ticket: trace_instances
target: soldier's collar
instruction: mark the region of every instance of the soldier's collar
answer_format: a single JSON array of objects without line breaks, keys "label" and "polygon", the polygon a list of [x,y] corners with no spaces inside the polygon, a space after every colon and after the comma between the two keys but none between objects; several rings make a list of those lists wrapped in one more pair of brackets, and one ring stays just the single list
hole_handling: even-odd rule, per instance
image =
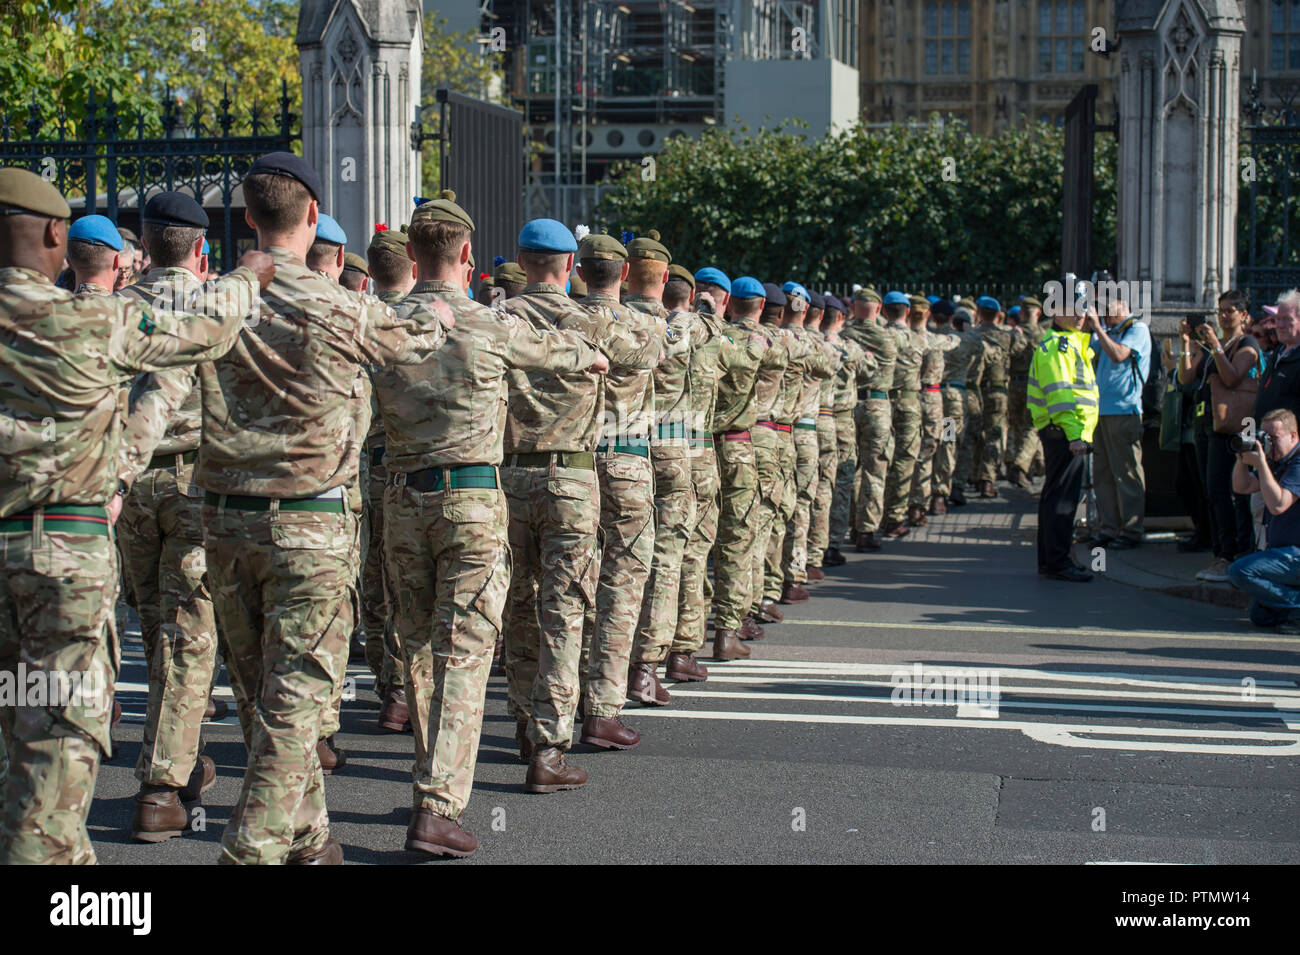
[{"label": "soldier's collar", "polygon": [[86,295],[109,296],[113,294],[111,290],[97,283],[85,282],[87,283],[79,283],[74,291],[74,295]]},{"label": "soldier's collar", "polygon": [[584,297],[583,302],[590,301],[606,302],[618,304],[619,300],[617,296],[605,291],[591,291]]},{"label": "soldier's collar", "polygon": [[412,289],[410,294],[429,292],[442,292],[457,293],[464,296],[463,288],[454,283],[441,280],[425,280],[417,283]]},{"label": "soldier's collar", "polygon": [[0,269],[0,281],[7,283],[17,280],[33,281],[43,285],[50,285],[54,284],[46,275],[36,270],[15,266],[11,266]]},{"label": "soldier's collar", "polygon": [[137,285],[166,278],[186,277],[198,282],[198,276],[186,268],[178,266],[170,267],[155,267],[150,269]]},{"label": "soldier's collar", "polygon": [[293,251],[284,247],[276,246],[271,246],[262,251],[272,256],[272,258],[278,262],[289,262],[306,266],[305,258]]},{"label": "soldier's collar", "polygon": [[542,293],[555,294],[567,297],[567,294],[564,288],[554,283],[541,282],[527,285],[524,289],[522,294]]}]

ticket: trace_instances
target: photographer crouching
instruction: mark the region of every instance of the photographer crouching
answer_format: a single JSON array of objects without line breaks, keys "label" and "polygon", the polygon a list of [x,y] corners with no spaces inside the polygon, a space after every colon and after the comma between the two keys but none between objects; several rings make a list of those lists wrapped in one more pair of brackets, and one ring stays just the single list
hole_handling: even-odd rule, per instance
[{"label": "photographer crouching", "polygon": [[1239,494],[1261,493],[1266,508],[1267,548],[1236,560],[1229,568],[1228,575],[1234,586],[1251,596],[1250,619],[1256,626],[1273,627],[1285,624],[1293,612],[1300,609],[1300,507],[1295,506],[1300,494],[1300,439],[1295,413],[1279,407],[1265,414],[1256,437],[1234,435],[1228,445],[1237,456],[1232,476],[1233,491]]}]

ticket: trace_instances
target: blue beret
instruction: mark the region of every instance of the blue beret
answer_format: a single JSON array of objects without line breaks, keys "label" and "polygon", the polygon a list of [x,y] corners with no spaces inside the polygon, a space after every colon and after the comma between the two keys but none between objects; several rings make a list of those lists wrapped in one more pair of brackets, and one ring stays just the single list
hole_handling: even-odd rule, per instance
[{"label": "blue beret", "polygon": [[519,233],[518,245],[521,250],[549,253],[573,253],[577,251],[577,243],[571,231],[561,222],[546,217],[529,221]]},{"label": "blue beret", "polygon": [[1017,315],[1021,312],[1020,306],[1012,306],[1008,311],[1008,315]]},{"label": "blue beret", "polygon": [[696,283],[706,283],[715,285],[722,288],[728,293],[732,292],[732,282],[725,273],[714,267],[705,267],[696,272],[694,276]]},{"label": "blue beret", "polygon": [[931,295],[926,297],[928,302],[932,305],[939,301],[940,301],[940,296],[935,295]]},{"label": "blue beret", "polygon": [[283,176],[301,182],[315,200],[320,201],[323,187],[317,172],[303,159],[288,152],[272,152],[259,157],[249,169],[248,175],[262,174]]},{"label": "blue beret", "polygon": [[210,246],[208,241],[205,237],[202,248],[202,254],[206,255],[210,255]]},{"label": "blue beret", "polygon": [[810,308],[820,310],[825,308],[825,298],[820,293],[812,292],[809,295]]},{"label": "blue beret", "polygon": [[770,306],[785,306],[788,302],[787,298],[780,288],[773,283],[764,283],[764,295],[766,300],[766,304]]},{"label": "blue beret", "polygon": [[908,295],[900,291],[890,291],[883,297],[883,305],[895,305],[900,304],[910,306],[911,300]]},{"label": "blue beret", "polygon": [[986,295],[978,298],[975,303],[978,308],[996,311],[1001,311],[1001,305],[995,298]]},{"label": "blue beret", "polygon": [[805,287],[793,281],[788,281],[781,286],[781,291],[787,295],[794,294],[804,298],[811,302],[811,297]]},{"label": "blue beret", "polygon": [[68,240],[78,240],[108,247],[116,251],[123,251],[124,242],[116,227],[110,219],[101,215],[89,215],[76,220],[68,230]]},{"label": "blue beret", "polygon": [[344,246],[348,243],[346,235],[336,220],[329,215],[320,212],[315,239]]},{"label": "blue beret", "polygon": [[[730,294],[732,298],[740,300],[759,298],[764,298],[766,294],[763,284],[751,276],[741,276],[731,283]],[[697,276],[697,281],[701,280]]]},{"label": "blue beret", "polygon": [[148,200],[143,210],[142,221],[146,223],[154,223],[166,226],[207,229],[209,225],[209,217],[199,203],[190,195],[173,191],[165,191],[155,195]]}]

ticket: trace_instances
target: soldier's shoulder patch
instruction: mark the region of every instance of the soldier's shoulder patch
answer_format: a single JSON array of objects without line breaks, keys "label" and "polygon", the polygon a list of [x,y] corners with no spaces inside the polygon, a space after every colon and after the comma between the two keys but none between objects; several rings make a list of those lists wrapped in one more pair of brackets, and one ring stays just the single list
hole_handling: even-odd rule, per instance
[{"label": "soldier's shoulder patch", "polygon": [[146,310],[142,310],[142,316],[138,324],[138,329],[146,335],[151,335],[156,327],[156,323],[150,312]]}]

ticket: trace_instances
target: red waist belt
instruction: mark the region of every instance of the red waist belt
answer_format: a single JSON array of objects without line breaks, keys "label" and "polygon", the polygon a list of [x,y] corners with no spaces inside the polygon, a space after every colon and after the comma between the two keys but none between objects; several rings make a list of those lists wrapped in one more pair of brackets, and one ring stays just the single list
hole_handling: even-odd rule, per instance
[{"label": "red waist belt", "polygon": [[736,430],[721,433],[724,440],[731,441],[751,441],[751,435],[749,430]]},{"label": "red waist belt", "polygon": [[758,421],[756,424],[761,427],[763,427],[783,433],[792,433],[793,427],[791,424],[782,424],[771,421]]},{"label": "red waist belt", "polygon": [[928,385],[924,387],[924,392],[940,392],[940,385]]}]

